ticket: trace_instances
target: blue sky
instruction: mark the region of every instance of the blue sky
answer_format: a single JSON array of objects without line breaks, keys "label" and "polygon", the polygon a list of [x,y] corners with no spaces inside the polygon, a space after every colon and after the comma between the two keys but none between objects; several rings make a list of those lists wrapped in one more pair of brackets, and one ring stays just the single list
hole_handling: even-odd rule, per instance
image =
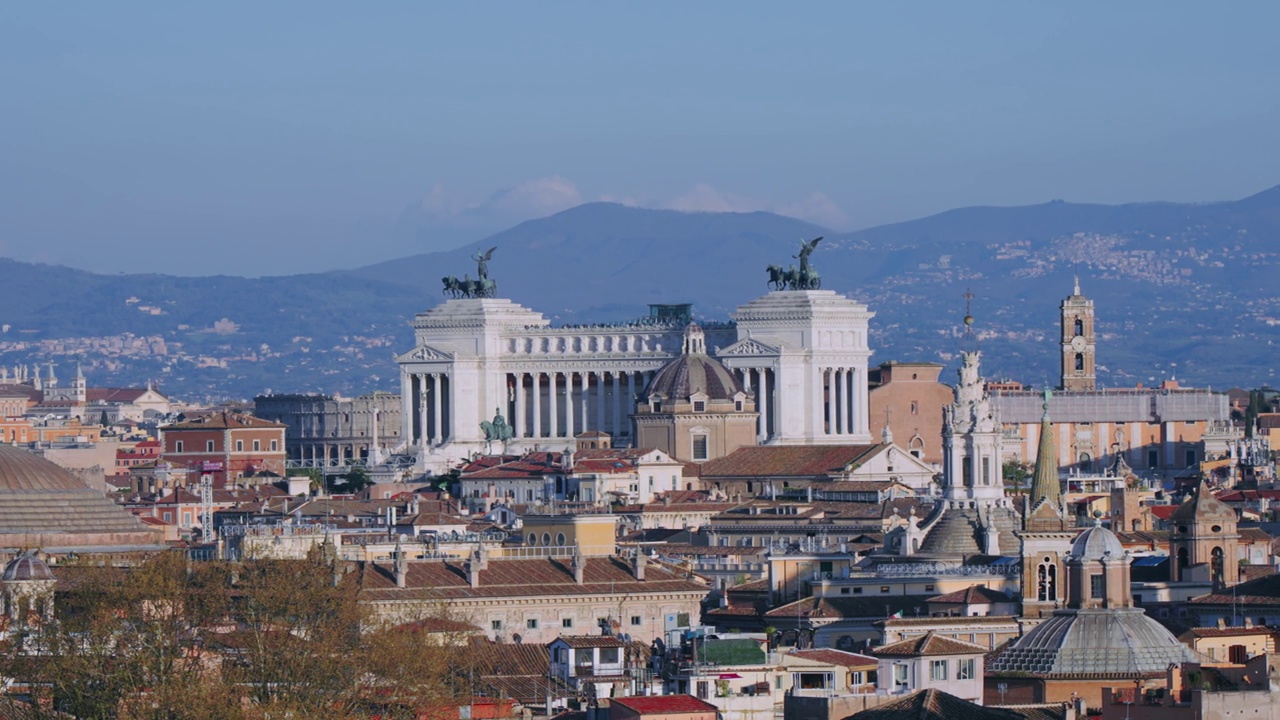
[{"label": "blue sky", "polygon": [[1097,202],[1233,199],[1280,183],[1280,50],[1274,40],[1280,4],[1147,2],[689,3],[157,3],[9,3],[0,14],[0,255],[97,269],[262,275],[347,267],[472,240],[524,219],[597,199],[690,210],[775,210],[844,230],[897,221],[970,204],[1015,205],[1062,199]]}]

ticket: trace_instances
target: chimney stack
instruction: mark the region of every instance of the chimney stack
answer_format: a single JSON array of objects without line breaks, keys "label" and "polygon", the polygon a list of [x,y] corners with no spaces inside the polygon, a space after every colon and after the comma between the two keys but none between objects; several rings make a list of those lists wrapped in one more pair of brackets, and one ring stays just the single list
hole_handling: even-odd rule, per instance
[{"label": "chimney stack", "polygon": [[478,588],[480,585],[480,571],[483,569],[484,559],[483,553],[478,549],[472,553],[467,565],[467,570],[468,580],[471,588]]},{"label": "chimney stack", "polygon": [[407,564],[407,556],[398,540],[395,549],[394,573],[395,581],[397,588],[402,588],[406,587]]},{"label": "chimney stack", "polygon": [[634,559],[632,568],[634,578],[638,581],[645,581],[645,571],[647,559],[642,549],[638,548]]}]

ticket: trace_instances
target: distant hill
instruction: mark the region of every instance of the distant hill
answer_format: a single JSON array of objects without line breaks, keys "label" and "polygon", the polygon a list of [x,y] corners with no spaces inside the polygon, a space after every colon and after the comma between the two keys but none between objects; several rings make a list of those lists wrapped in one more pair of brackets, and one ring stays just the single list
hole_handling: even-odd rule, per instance
[{"label": "distant hill", "polygon": [[[791,265],[800,240],[826,235],[812,258],[826,288],[842,291],[872,306],[874,363],[888,359],[951,361],[965,289],[971,289],[989,377],[1010,376],[1029,382],[1052,381],[1057,373],[1057,307],[1078,272],[1085,293],[1095,300],[1103,339],[1099,351],[1101,381],[1125,386],[1175,375],[1195,385],[1257,385],[1270,381],[1274,343],[1280,342],[1280,302],[1272,289],[1280,262],[1280,191],[1278,187],[1238,201],[1197,204],[1149,203],[1110,206],[1055,202],[1023,207],[972,207],[842,235],[771,213],[684,213],[592,203],[517,225],[471,246],[333,273],[261,278],[106,275],[0,259],[0,363],[81,359],[95,384],[159,378],[174,395],[244,398],[269,387],[279,391],[358,391],[396,388],[392,355],[410,345],[409,318],[441,301],[441,277],[475,272],[471,254],[497,246],[489,271],[504,295],[566,323],[624,320],[644,313],[647,302],[692,302],[701,317],[724,318],[734,307],[766,291],[766,264]],[[160,339],[165,355],[126,349],[139,338]]]}]

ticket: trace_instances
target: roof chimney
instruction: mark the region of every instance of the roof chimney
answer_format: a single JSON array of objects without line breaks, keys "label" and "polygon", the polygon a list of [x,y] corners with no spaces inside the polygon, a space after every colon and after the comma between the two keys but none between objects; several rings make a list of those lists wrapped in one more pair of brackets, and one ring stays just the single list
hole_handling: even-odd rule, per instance
[{"label": "roof chimney", "polygon": [[396,586],[400,588],[406,587],[407,562],[407,556],[399,541],[397,541],[395,549],[394,574]]},{"label": "roof chimney", "polygon": [[467,569],[468,581],[471,588],[478,588],[480,584],[480,573],[483,563],[483,555],[479,549],[472,553],[467,563]]},{"label": "roof chimney", "polygon": [[633,561],[632,568],[634,578],[638,581],[644,581],[647,558],[642,549],[637,548],[637,551]]}]

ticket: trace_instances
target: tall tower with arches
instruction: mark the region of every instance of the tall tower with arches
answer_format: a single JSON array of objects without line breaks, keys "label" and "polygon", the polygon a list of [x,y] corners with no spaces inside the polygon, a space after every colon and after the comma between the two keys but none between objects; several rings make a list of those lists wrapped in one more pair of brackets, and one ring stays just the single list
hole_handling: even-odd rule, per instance
[{"label": "tall tower with arches", "polygon": [[1083,391],[1094,390],[1096,386],[1096,337],[1094,308],[1093,301],[1082,294],[1077,276],[1074,284],[1073,293],[1061,303],[1061,389],[1069,391]]},{"label": "tall tower with arches", "polygon": [[1235,511],[1214,496],[1202,478],[1194,495],[1182,503],[1170,516],[1170,579],[1175,582],[1190,579],[1191,568],[1206,564],[1215,589],[1221,589],[1239,583],[1238,539],[1237,518]]}]

